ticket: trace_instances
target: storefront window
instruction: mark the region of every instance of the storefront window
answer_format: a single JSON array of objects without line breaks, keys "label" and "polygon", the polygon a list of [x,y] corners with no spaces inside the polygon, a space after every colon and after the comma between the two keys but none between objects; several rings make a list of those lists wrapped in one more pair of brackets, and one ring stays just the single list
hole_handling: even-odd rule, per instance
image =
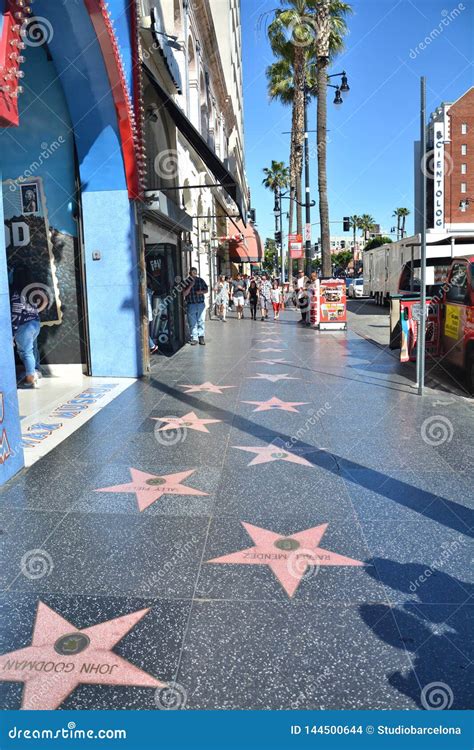
[{"label": "storefront window", "polygon": [[181,268],[176,245],[165,243],[158,244],[147,244],[145,253],[147,274],[147,285],[152,292],[153,320],[151,326],[151,336],[158,344],[162,351],[171,353],[177,350],[183,343],[183,314]]}]

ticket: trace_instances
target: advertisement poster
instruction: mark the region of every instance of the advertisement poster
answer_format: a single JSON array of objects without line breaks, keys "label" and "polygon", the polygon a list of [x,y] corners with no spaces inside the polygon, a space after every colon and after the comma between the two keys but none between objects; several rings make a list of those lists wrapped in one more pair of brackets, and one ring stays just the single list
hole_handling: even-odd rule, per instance
[{"label": "advertisement poster", "polygon": [[346,286],[344,280],[332,279],[325,279],[320,281],[320,327],[322,330],[327,329],[345,329],[347,324],[346,293]]},{"label": "advertisement poster", "polygon": [[33,177],[26,182],[9,180],[2,182],[7,263],[10,269],[22,264],[28,266],[31,270],[34,281],[27,293],[28,300],[38,307],[42,325],[60,325],[62,318],[61,305],[54,257],[42,180],[40,177]]},{"label": "advertisement poster", "polygon": [[446,315],[444,329],[444,333],[446,336],[457,340],[459,338],[459,334],[461,315],[461,306],[448,304],[446,306]]}]

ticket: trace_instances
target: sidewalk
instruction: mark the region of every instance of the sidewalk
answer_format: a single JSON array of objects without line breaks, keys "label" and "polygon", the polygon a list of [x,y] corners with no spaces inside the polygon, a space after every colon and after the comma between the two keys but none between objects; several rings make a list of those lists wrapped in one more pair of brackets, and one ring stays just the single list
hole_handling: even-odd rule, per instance
[{"label": "sidewalk", "polygon": [[320,334],[297,324],[297,314],[288,311],[278,323],[248,320],[208,323],[207,347],[186,347],[171,359],[157,358],[152,378],[134,384],[57,448],[0,492],[3,509],[3,581],[0,671],[1,708],[138,709],[404,709],[432,707],[441,694],[445,706],[463,710],[472,704],[472,584],[468,583],[472,526],[473,406],[465,399],[429,391],[421,401],[395,358],[353,333]]}]

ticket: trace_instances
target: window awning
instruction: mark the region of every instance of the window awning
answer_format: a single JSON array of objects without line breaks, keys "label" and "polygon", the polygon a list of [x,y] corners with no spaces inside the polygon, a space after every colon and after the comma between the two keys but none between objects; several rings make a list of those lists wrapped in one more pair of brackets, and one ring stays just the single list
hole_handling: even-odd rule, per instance
[{"label": "window awning", "polygon": [[237,263],[260,263],[263,259],[263,252],[261,240],[259,234],[255,228],[250,222],[246,228],[241,221],[236,221],[240,232],[240,238],[230,235],[226,240],[225,250],[223,249],[221,253],[228,252],[230,261]]},{"label": "window awning", "polygon": [[216,180],[235,203],[244,226],[246,222],[246,206],[241,189],[236,179],[227,169],[199,132],[190,121],[182,110],[163,88],[147,65],[143,63],[144,69],[161,103],[168,113],[181,133],[214,176]]}]

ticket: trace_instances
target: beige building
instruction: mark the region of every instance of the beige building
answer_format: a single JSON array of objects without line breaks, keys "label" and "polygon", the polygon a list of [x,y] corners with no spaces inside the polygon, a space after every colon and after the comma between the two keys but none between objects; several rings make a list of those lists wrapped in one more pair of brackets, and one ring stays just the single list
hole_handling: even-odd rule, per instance
[{"label": "beige building", "polygon": [[[173,278],[185,276],[191,264],[197,266],[200,275],[213,284],[217,273],[219,239],[239,231],[227,217],[242,218],[248,209],[248,190],[245,176],[243,134],[243,107],[240,8],[240,0],[142,0],[137,24],[143,66],[141,75],[143,92],[142,115],[143,138],[146,145],[146,173],[148,206],[145,212],[145,244],[153,247],[154,254],[168,255],[168,288]],[[230,271],[230,264],[220,249],[219,268]]]}]

